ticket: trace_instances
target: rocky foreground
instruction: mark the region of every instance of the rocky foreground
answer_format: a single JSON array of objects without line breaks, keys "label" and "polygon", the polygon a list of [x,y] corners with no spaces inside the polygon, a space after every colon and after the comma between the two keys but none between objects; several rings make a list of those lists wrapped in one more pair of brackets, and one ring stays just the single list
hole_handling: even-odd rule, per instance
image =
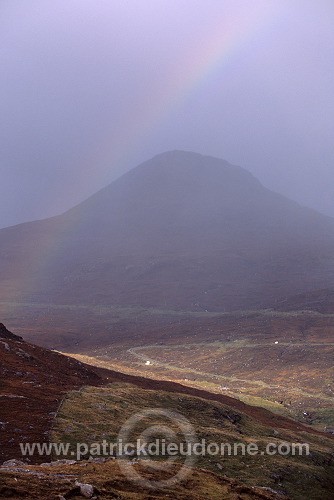
[{"label": "rocky foreground", "polygon": [[[155,489],[143,487],[126,479],[120,470],[116,460],[91,459],[79,463],[63,460],[37,466],[26,465],[18,461],[9,461],[0,467],[0,498],[27,498],[45,500],[56,500],[88,498],[95,499],[142,500],[151,500],[163,498],[173,500],[238,500],[289,500],[287,496],[278,493],[268,488],[255,487],[247,486],[235,480],[201,469],[189,469],[189,473],[183,481],[172,488]],[[137,463],[133,466],[144,478],[149,480],[153,473],[141,464]],[[166,479],[168,473],[161,471],[157,479],[157,471],[154,469],[154,479],[159,481]],[[176,466],[172,465],[169,470],[172,475],[175,471]]]}]

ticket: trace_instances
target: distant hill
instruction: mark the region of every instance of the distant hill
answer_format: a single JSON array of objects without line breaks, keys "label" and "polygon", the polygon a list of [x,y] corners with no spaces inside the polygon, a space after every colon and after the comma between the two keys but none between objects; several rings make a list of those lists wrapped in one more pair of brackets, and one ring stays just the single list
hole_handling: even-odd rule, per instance
[{"label": "distant hill", "polygon": [[220,311],[257,308],[277,299],[334,286],[334,219],[320,214],[267,189],[250,172],[219,159],[183,151],[172,151],[157,156],[135,168],[82,203],[60,216],[2,229],[0,233],[0,300],[48,302],[67,304],[103,304],[134,305],[172,309]]}]

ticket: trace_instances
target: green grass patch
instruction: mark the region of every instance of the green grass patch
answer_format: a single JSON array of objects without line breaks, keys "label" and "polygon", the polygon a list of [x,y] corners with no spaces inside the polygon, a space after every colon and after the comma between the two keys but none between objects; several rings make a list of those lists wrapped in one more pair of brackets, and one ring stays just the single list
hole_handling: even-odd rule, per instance
[{"label": "green grass patch", "polygon": [[[270,443],[309,443],[312,452],[310,456],[251,455],[233,454],[198,456],[195,466],[221,473],[253,486],[257,485],[270,487],[276,490],[285,491],[292,499],[301,500],[308,498],[315,500],[323,500],[324,494],[330,487],[329,474],[334,472],[330,460],[330,451],[331,443],[329,439],[307,434],[300,434],[290,431],[269,427],[250,417],[223,404],[183,394],[146,390],[125,383],[114,383],[108,386],[98,388],[87,387],[80,391],[70,392],[65,398],[55,421],[52,433],[52,441],[70,443],[75,447],[77,443],[85,443],[90,447],[95,443],[116,442],[120,427],[131,417],[144,409],[152,409],[161,408],[176,412],[189,420],[195,429],[196,442],[217,443],[225,443],[230,445],[256,443],[261,451]],[[184,439],[178,421],[153,414],[143,419],[139,419],[134,425],[129,435],[130,442],[135,442],[139,435],[144,435],[148,428],[153,428],[149,438],[153,442],[157,439],[166,437],[160,426],[168,427],[173,436],[173,442],[180,442]]]}]

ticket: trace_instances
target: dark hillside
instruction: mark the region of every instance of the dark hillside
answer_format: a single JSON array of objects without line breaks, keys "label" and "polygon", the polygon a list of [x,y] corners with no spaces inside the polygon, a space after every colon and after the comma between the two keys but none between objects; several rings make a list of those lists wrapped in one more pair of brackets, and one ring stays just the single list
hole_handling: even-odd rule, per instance
[{"label": "dark hillside", "polygon": [[334,286],[334,220],[309,209],[265,188],[247,171],[218,159],[180,151],[175,151],[160,155],[140,165],[82,203],[60,216],[0,230],[0,299],[75,304],[113,304],[176,309],[218,311],[255,308],[281,297]]}]

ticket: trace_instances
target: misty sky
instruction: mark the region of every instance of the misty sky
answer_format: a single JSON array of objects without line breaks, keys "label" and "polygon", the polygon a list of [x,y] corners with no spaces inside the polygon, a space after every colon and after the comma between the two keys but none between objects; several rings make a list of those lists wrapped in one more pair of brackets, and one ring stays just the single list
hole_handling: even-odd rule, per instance
[{"label": "misty sky", "polygon": [[0,207],[0,227],[61,213],[84,199],[130,168],[159,153],[173,149],[183,149],[219,157],[250,170],[266,186],[334,217],[334,0],[0,0]]}]

